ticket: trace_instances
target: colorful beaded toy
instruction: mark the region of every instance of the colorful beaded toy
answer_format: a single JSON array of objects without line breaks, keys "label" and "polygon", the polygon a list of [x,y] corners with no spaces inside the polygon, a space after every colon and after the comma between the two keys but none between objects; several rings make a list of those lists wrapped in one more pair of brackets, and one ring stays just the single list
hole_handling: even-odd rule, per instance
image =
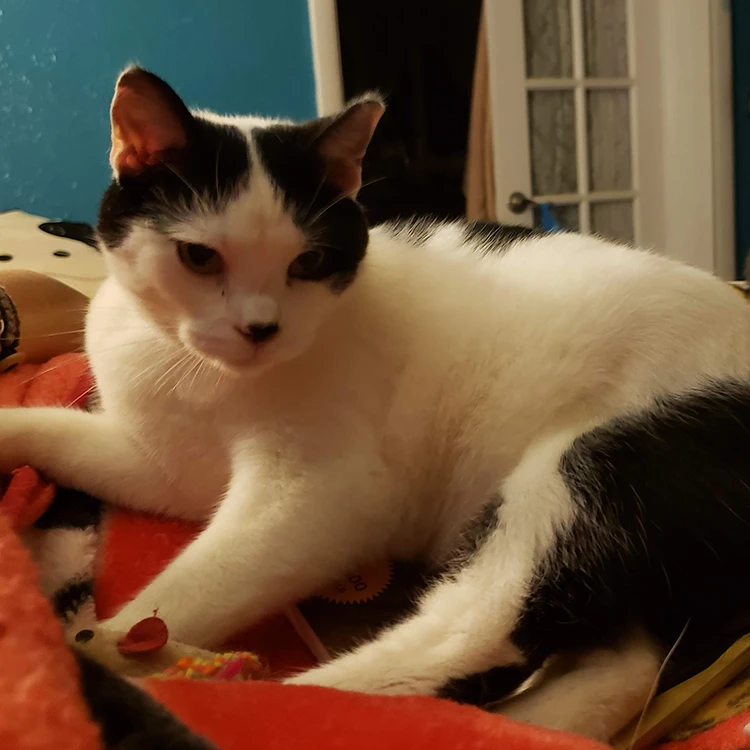
[{"label": "colorful beaded toy", "polygon": [[263,668],[258,657],[251,653],[245,652],[216,653],[212,658],[182,657],[172,666],[153,676],[159,678],[173,678],[178,677],[194,679],[246,680],[263,672]]}]

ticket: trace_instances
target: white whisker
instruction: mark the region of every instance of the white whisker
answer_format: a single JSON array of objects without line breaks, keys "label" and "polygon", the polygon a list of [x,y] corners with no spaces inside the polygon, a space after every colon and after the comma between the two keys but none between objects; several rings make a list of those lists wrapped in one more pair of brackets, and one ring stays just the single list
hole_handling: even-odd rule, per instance
[{"label": "white whisker", "polygon": [[355,193],[362,189],[385,179],[385,177],[381,177],[370,181],[361,185],[357,190],[353,190],[342,194],[316,214],[314,218],[311,220],[310,224],[313,225],[329,210],[342,200],[353,197]]},{"label": "white whisker", "polygon": [[640,715],[631,739],[628,750],[632,750],[637,739],[647,712],[656,694],[660,680],[666,667],[685,635],[692,618],[689,618],[677,639],[665,657],[658,671],[647,698],[646,703]]},{"label": "white whisker", "polygon": [[313,205],[319,194],[322,187],[325,183],[325,176],[320,181],[317,188],[314,193],[313,196],[308,205],[301,220],[301,224],[305,222]]},{"label": "white whisker", "polygon": [[64,408],[68,408],[72,407],[75,402],[81,399],[85,399],[97,390],[97,386],[94,382],[83,394],[81,394],[66,404],[64,404]]}]

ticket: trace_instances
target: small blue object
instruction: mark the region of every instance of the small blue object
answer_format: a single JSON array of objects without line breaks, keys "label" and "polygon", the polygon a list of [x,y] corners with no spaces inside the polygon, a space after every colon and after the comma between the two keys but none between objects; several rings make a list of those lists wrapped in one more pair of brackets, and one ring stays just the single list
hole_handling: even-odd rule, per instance
[{"label": "small blue object", "polygon": [[538,205],[538,207],[541,217],[542,227],[545,231],[552,232],[562,231],[563,227],[562,226],[555,217],[552,210],[552,205],[549,203],[542,203]]}]

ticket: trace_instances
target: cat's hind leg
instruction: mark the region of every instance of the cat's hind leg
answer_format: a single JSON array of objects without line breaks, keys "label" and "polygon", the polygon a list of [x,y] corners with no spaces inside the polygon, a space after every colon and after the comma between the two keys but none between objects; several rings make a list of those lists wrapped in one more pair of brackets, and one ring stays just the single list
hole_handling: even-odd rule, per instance
[{"label": "cat's hind leg", "polygon": [[324,685],[352,691],[392,694],[437,694],[451,682],[501,666],[524,664],[525,657],[511,639],[525,608],[536,577],[555,548],[556,541],[574,522],[577,510],[559,470],[560,457],[576,435],[567,434],[545,439],[529,449],[518,466],[501,488],[501,498],[479,549],[454,573],[437,584],[427,593],[415,615],[356,650],[325,665],[290,679],[291,683]]},{"label": "cat's hind leg", "polygon": [[633,633],[612,648],[601,648],[582,653],[566,664],[567,669],[550,676],[525,692],[497,705],[494,711],[514,720],[538,726],[581,734],[602,741],[608,741],[626,726],[644,707],[656,683],[664,652],[645,633]]}]

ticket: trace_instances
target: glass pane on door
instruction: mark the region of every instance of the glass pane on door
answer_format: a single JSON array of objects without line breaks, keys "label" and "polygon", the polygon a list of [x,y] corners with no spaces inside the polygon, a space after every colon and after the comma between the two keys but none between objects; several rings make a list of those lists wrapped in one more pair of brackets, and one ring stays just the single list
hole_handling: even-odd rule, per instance
[{"label": "glass pane on door", "polygon": [[524,0],[524,21],[527,76],[531,78],[544,77],[570,77],[572,73],[572,58],[570,0]]},{"label": "glass pane on door", "polygon": [[630,132],[630,113],[629,90],[592,90],[587,93],[587,121],[589,156],[589,171],[590,187],[591,191],[614,190],[628,190],[632,188],[632,156]]},{"label": "glass pane on door", "polygon": [[634,239],[633,208],[632,201],[611,201],[613,202],[591,203],[591,228],[593,232],[606,238],[627,243],[631,243]]},{"label": "glass pane on door", "polygon": [[603,78],[628,77],[628,45],[626,0],[583,0],[583,12],[585,63],[586,76]]},{"label": "glass pane on door", "polygon": [[579,230],[579,205],[562,205],[555,207],[554,212],[557,219],[565,230],[575,231]]},{"label": "glass pane on door", "polygon": [[523,8],[531,197],[552,200],[560,223],[571,230],[599,233],[606,237],[628,242],[633,241],[635,212],[640,198],[633,171],[633,146],[631,128],[635,90],[629,75],[629,20],[630,0],[522,0]]},{"label": "glass pane on door", "polygon": [[575,193],[577,189],[574,100],[572,91],[529,91],[529,113],[531,177],[533,195],[543,195],[567,193]]}]

